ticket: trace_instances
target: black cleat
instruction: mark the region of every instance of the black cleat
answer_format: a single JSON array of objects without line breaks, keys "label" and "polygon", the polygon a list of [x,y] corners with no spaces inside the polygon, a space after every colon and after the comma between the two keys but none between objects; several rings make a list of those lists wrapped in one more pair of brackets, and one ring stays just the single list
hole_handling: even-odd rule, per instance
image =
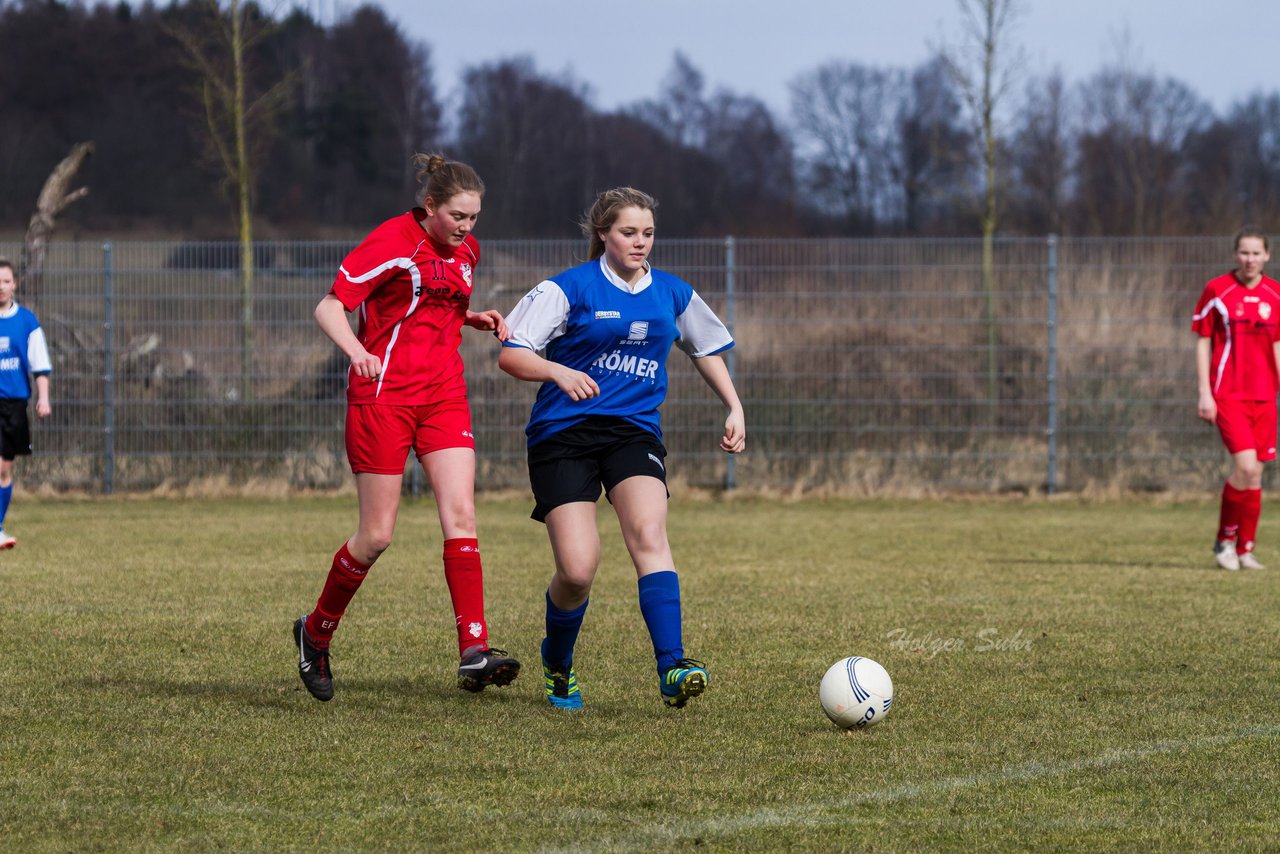
[{"label": "black cleat", "polygon": [[314,645],[305,628],[307,615],[303,615],[294,622],[293,629],[293,637],[299,648],[298,668],[303,684],[312,696],[321,701],[329,701],[333,696],[333,685],[328,646],[322,648]]},{"label": "black cleat", "polygon": [[476,647],[468,650],[463,656],[458,669],[457,684],[459,688],[472,692],[482,691],[486,686],[507,686],[518,676],[521,664],[502,649]]}]

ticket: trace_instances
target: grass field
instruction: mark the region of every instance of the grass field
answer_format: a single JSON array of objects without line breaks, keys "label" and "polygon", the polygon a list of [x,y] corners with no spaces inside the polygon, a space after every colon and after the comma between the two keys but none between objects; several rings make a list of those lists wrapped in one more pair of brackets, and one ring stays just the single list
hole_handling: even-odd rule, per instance
[{"label": "grass field", "polygon": [[[1274,850],[1280,846],[1280,674],[1276,653],[1280,587],[1280,510],[1263,517],[1260,552],[1272,571],[1231,573],[1208,569],[1216,506],[1204,503],[957,500],[778,502],[757,498],[675,502],[670,530],[682,574],[687,652],[709,663],[713,686],[681,712],[662,707],[630,571],[611,514],[601,513],[606,553],[576,658],[588,708],[566,716],[545,707],[536,666],[550,551],[524,500],[483,500],[479,509],[493,640],[525,660],[527,671],[512,687],[469,696],[453,687],[455,648],[432,503],[406,503],[395,543],[370,576],[333,645],[337,698],[320,705],[300,688],[288,628],[313,603],[331,555],[356,520],[353,498],[65,501],[18,498],[8,524],[20,545],[0,559],[0,850],[644,850],[701,846],[711,850]],[[897,693],[890,716],[873,730],[846,735],[828,723],[817,704],[817,684],[828,665],[851,653],[876,658],[893,674]]]}]

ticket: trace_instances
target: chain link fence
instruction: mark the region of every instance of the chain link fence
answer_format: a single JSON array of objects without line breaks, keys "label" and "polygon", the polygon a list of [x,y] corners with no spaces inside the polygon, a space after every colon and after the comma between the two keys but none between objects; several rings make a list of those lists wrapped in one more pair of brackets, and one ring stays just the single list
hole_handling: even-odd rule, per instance
[{"label": "chain link fence", "polygon": [[[777,239],[659,240],[653,262],[689,281],[731,326],[738,342],[729,359],[748,417],[748,453],[730,459],[716,449],[724,412],[681,353],[673,351],[664,426],[674,478],[696,486],[868,494],[1211,489],[1223,478],[1227,461],[1213,429],[1195,418],[1194,338],[1188,325],[1202,283],[1231,267],[1230,239],[1010,239],[996,241],[993,277],[984,282],[980,240],[781,240]],[[311,313],[353,242],[273,242],[256,244],[252,287],[242,281],[238,244],[114,241],[52,243],[40,279],[21,283],[18,298],[39,314],[51,346],[54,415],[33,428],[37,454],[22,463],[23,486],[108,493],[207,483],[234,489],[263,482],[298,489],[332,489],[351,482],[342,440],[346,362],[315,325]],[[465,329],[463,353],[472,403],[481,488],[526,488],[523,427],[536,389],[497,371],[497,343],[488,335]],[[581,241],[486,241],[471,307],[508,310],[543,277],[582,260]],[[17,259],[21,246],[0,243],[0,254]],[[410,463],[409,489],[421,487]]]}]

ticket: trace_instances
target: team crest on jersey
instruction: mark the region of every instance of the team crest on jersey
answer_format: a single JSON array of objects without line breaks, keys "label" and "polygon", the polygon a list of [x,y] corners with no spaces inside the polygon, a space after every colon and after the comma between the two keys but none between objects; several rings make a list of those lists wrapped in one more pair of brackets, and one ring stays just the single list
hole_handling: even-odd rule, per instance
[{"label": "team crest on jersey", "polygon": [[1271,313],[1271,306],[1266,302],[1260,302],[1258,309],[1259,315],[1261,319],[1266,320],[1268,319]]},{"label": "team crest on jersey", "polygon": [[636,321],[630,324],[628,340],[646,340],[649,327],[648,321]]},{"label": "team crest on jersey", "polygon": [[10,338],[7,336],[0,336],[0,351],[6,351],[10,349]]},{"label": "team crest on jersey", "polygon": [[472,285],[472,268],[470,264],[464,262],[460,266],[460,271],[465,282],[469,289]]}]

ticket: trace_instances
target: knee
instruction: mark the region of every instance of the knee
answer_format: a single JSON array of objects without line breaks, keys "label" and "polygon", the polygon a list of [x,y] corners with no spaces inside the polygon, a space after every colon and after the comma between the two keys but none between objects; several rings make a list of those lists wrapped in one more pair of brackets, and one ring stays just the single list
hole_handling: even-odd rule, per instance
[{"label": "knee", "polygon": [[557,586],[560,592],[573,599],[578,600],[586,599],[590,592],[595,572],[581,571],[566,571],[560,568],[557,572]]},{"label": "knee", "polygon": [[1250,489],[1256,489],[1261,487],[1264,464],[1259,461],[1254,461],[1250,463],[1242,463],[1237,465],[1236,470],[1236,481],[1245,481]]},{"label": "knee", "polygon": [[667,550],[668,542],[666,526],[662,520],[640,522],[632,529],[630,539],[636,551],[645,553],[660,552]]},{"label": "knee", "polygon": [[451,502],[446,505],[441,505],[440,510],[442,526],[446,531],[462,531],[474,533],[477,529],[476,514],[474,502],[459,500]]},{"label": "knee", "polygon": [[392,531],[388,529],[361,530],[352,540],[353,545],[357,545],[361,554],[354,555],[357,559],[370,564],[380,556],[390,546],[392,538]]}]

